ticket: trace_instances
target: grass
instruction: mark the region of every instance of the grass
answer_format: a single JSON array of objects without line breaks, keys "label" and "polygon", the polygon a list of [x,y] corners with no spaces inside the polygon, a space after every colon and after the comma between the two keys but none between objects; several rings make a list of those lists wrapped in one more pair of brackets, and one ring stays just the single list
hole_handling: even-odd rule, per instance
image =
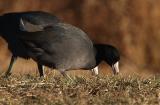
[{"label": "grass", "polygon": [[81,77],[74,77],[72,81],[67,79],[60,76],[55,76],[49,75],[44,79],[31,75],[19,76],[13,76],[13,74],[10,78],[6,79],[5,79],[1,77],[0,80],[0,104],[5,105],[61,105],[160,105],[160,76],[157,76],[145,79],[135,76],[130,76],[126,77],[120,76],[115,76],[95,77],[91,77],[87,78]]}]

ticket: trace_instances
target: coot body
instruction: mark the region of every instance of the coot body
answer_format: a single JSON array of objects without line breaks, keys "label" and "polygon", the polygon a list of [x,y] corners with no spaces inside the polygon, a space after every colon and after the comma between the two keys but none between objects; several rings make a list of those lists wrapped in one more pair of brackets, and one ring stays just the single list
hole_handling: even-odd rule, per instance
[{"label": "coot body", "polygon": [[45,65],[52,68],[55,68],[61,71],[64,71],[72,69],[89,69],[93,68],[96,64],[93,45],[91,41],[86,34],[81,30],[71,25],[63,23],[58,23],[50,27],[46,28],[40,31],[32,32],[24,32],[23,35],[20,35],[19,38],[22,41],[26,48],[28,55],[40,64]]},{"label": "coot body", "polygon": [[60,21],[57,17],[45,12],[35,11],[33,12],[29,12],[11,13],[5,14],[1,16],[0,17],[0,34],[1,32],[3,38],[8,42],[8,47],[12,53],[12,58],[8,69],[6,73],[6,77],[10,73],[12,66],[14,62],[17,57],[21,57],[26,59],[30,58],[34,59],[37,63],[40,75],[41,76],[43,76],[43,65],[48,66],[48,67],[58,69],[64,76],[65,74],[66,76],[65,71],[72,69],[92,69],[98,65],[103,60],[111,66],[115,74],[119,72],[118,63],[119,59],[120,61],[120,56],[118,51],[115,47],[108,45],[97,44],[93,45],[92,41],[88,38],[87,34],[80,29],[72,25],[67,24]]}]

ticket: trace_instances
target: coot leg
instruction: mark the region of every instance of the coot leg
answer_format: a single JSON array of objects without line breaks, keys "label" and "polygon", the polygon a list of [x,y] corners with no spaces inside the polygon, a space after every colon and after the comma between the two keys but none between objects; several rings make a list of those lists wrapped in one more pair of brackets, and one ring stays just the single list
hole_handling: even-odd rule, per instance
[{"label": "coot leg", "polygon": [[13,66],[13,65],[17,58],[12,55],[10,63],[7,71],[5,72],[5,76],[6,78],[11,75],[11,70]]},{"label": "coot leg", "polygon": [[61,74],[66,78],[72,81],[74,80],[70,77],[70,76],[66,74],[65,70],[60,70]]},{"label": "coot leg", "polygon": [[92,71],[92,75],[98,75],[98,66],[97,66],[90,71]]},{"label": "coot leg", "polygon": [[38,68],[40,76],[40,77],[44,77],[44,66],[40,64],[38,64]]}]

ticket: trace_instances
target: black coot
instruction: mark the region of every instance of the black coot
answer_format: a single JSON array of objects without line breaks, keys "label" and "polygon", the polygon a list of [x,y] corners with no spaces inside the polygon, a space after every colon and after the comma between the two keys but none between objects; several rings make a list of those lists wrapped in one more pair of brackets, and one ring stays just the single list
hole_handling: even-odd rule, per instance
[{"label": "black coot", "polygon": [[12,13],[6,14],[0,17],[0,31],[3,35],[4,39],[8,42],[8,46],[13,55],[8,71],[7,70],[6,75],[8,75],[11,69],[13,64],[16,57],[28,58],[32,58],[33,59],[37,62],[40,74],[40,76],[43,76],[43,72],[42,65],[57,69],[64,75],[66,76],[65,71],[72,69],[92,69],[98,65],[102,60],[106,61],[113,69],[114,74],[119,72],[118,63],[119,59],[120,61],[120,56],[118,50],[112,46],[108,45],[100,44],[93,45],[91,41],[88,37],[83,31],[76,27],[71,25],[60,22],[56,17],[47,13],[41,12],[24,12],[22,13]]}]

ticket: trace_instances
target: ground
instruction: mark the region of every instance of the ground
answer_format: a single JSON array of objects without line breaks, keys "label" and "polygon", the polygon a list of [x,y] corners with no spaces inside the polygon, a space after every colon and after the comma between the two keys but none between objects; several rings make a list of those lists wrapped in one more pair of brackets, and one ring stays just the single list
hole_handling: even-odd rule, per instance
[{"label": "ground", "polygon": [[36,76],[32,75],[25,75],[17,76],[13,75],[7,79],[4,79],[2,76],[0,79],[0,104],[5,105],[160,105],[160,76],[155,76],[147,78],[141,78],[137,76],[130,76],[124,77],[120,75],[118,76],[101,76],[97,77],[93,76],[87,78],[81,77],[72,77],[73,80],[70,80],[63,77],[59,75],[54,76],[54,78],[52,74],[48,75],[44,78],[40,78]]}]

